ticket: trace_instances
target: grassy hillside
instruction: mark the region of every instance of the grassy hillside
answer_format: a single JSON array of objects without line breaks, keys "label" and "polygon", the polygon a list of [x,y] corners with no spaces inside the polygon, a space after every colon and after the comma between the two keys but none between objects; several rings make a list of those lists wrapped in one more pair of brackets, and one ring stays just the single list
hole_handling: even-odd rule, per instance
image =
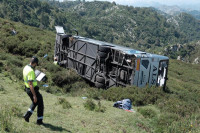
[{"label": "grassy hillside", "polygon": [[[30,123],[26,123],[21,117],[27,110],[31,102],[28,96],[16,82],[14,82],[7,77],[0,73],[0,84],[4,89],[0,91],[0,131],[2,131],[3,120],[8,121],[7,126],[8,124],[7,130],[13,132],[15,131],[21,133],[27,133],[27,132],[31,133],[38,132],[42,133],[51,132],[133,132],[131,131],[140,132],[145,132],[145,130],[136,124],[143,123],[144,119],[141,114],[137,113],[132,113],[128,112],[118,109],[112,108],[113,102],[109,102],[104,100],[101,101],[101,104],[107,108],[105,113],[86,110],[83,105],[86,101],[79,97],[71,97],[63,95],[61,96],[56,96],[52,94],[42,91],[41,92],[43,96],[45,105],[45,116],[44,120],[45,124],[44,126],[38,126],[35,124],[37,119],[36,110],[30,120]],[[69,109],[63,109],[62,105],[58,103],[60,98],[66,99],[73,107]],[[95,101],[96,104],[99,101]]]},{"label": "grassy hillside", "polygon": [[[111,88],[107,90],[99,90],[90,86],[74,72],[70,70],[61,68],[53,65],[53,49],[55,33],[17,23],[3,19],[0,19],[0,37],[0,102],[0,129],[3,130],[9,131],[13,130],[19,132],[34,132],[38,131],[43,132],[59,131],[66,132],[136,132],[200,132],[200,103],[199,99],[200,95],[200,69],[199,65],[193,65],[174,60],[170,60],[169,75],[169,79],[167,83],[167,92],[163,92],[161,88],[155,87],[147,88],[128,87],[124,88],[118,87]],[[46,73],[48,77],[47,83],[50,87],[46,88],[42,87],[43,83],[39,83],[42,95],[43,93],[45,104],[45,119],[46,125],[39,127],[34,124],[36,116],[36,112],[31,120],[30,124],[24,122],[21,117],[26,110],[30,103],[28,97],[24,91],[23,92],[24,87],[22,79],[22,72],[23,66],[27,64],[32,54],[37,55],[40,60],[40,65],[38,69]],[[125,111],[113,108],[112,105],[115,102],[124,98],[130,98],[133,103],[133,107],[136,111],[136,113],[125,112]],[[85,100],[82,99],[83,95],[94,101],[96,105],[95,111],[89,111],[84,106]],[[17,35],[12,35],[11,32],[12,27],[17,31]],[[95,107],[90,102],[85,104],[92,108]],[[43,58],[44,54],[48,54],[48,58]],[[67,108],[70,102],[72,108],[68,109]],[[66,99],[69,103],[68,103],[60,98]],[[100,99],[101,106],[97,103]]]}]

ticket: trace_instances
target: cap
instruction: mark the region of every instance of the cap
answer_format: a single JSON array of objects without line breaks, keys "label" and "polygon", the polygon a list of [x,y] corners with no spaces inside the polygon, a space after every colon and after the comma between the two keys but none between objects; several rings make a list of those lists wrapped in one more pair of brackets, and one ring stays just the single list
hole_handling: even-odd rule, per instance
[{"label": "cap", "polygon": [[31,60],[31,63],[36,63],[38,65],[39,60],[38,59],[36,56],[33,56]]}]

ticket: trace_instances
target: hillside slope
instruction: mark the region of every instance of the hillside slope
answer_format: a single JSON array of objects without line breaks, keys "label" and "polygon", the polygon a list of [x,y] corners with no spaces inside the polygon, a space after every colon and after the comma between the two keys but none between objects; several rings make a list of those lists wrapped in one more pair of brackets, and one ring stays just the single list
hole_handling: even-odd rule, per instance
[{"label": "hillside slope", "polygon": [[[169,71],[169,79],[167,83],[167,92],[163,92],[161,88],[155,87],[144,87],[146,88],[128,87],[124,88],[120,87],[114,87],[107,90],[104,90],[93,88],[88,84],[74,72],[70,69],[66,69],[53,65],[53,53],[54,33],[49,31],[43,30],[7,20],[3,19],[0,19],[0,72],[0,104],[1,108],[0,117],[0,123],[4,123],[4,119],[6,115],[11,116],[5,112],[10,112],[13,120],[14,124],[8,127],[15,128],[19,132],[29,132],[38,130],[38,126],[34,124],[35,121],[32,117],[30,125],[24,122],[21,117],[26,110],[29,104],[28,96],[26,94],[23,90],[22,70],[25,65],[29,63],[29,60],[32,55],[37,55],[40,61],[40,65],[37,69],[41,70],[47,74],[48,79],[47,83],[40,83],[39,85],[42,93],[45,99],[45,110],[46,116],[45,120],[47,123],[46,127],[40,127],[40,132],[61,131],[65,132],[69,131],[74,132],[96,132],[100,131],[104,132],[159,132],[196,132],[200,131],[200,103],[199,99],[200,95],[200,70],[199,65],[194,65],[174,60],[170,60]],[[107,107],[104,113],[89,111],[86,110],[83,105],[84,100],[80,97],[83,97],[86,96],[91,99],[101,100],[101,105]],[[133,103],[133,107],[137,113],[135,114],[116,109],[112,107],[113,102],[129,97]],[[62,106],[58,102],[61,97],[66,98],[72,105],[72,109],[62,109]],[[12,35],[11,31],[13,27],[17,31],[17,35]],[[48,88],[43,87],[44,84],[48,84]],[[43,57],[48,54],[47,58]],[[18,101],[22,102],[21,105]]]},{"label": "hillside slope", "polygon": [[167,23],[166,18],[157,13],[154,9],[148,8],[137,8],[119,5],[114,4],[116,3],[102,2],[83,2],[73,1],[61,3],[55,1],[50,3],[51,5],[45,2],[41,2],[38,0],[28,1],[30,0],[8,0],[10,1],[0,0],[0,16],[4,18],[13,20],[14,21],[18,21],[31,26],[41,27],[39,28],[54,30],[54,25],[59,25],[64,27],[69,34],[74,28],[79,31],[80,35],[93,38],[100,40],[123,45],[146,51],[152,51],[156,53],[162,51],[164,46],[172,43],[183,42],[187,42],[187,38],[174,28],[172,24]]},{"label": "hillside slope", "polygon": [[[145,132],[145,130],[136,125],[144,121],[144,118],[138,113],[133,113],[127,112],[123,110],[117,109],[112,107],[113,103],[114,102],[102,101],[101,100],[101,104],[106,107],[106,113],[96,112],[90,111],[85,109],[83,103],[87,100],[84,100],[80,97],[58,96],[42,91],[40,92],[43,96],[45,107],[44,119],[45,125],[43,126],[37,126],[36,123],[37,115],[36,109],[30,120],[30,123],[25,122],[22,116],[27,110],[31,102],[28,96],[18,84],[17,82],[14,82],[7,77],[0,73],[0,86],[5,89],[0,91],[0,115],[5,111],[7,112],[7,115],[11,116],[11,121],[9,121],[12,125],[9,126],[11,132],[15,131],[21,133],[27,133],[27,132],[31,133],[38,132],[42,133],[53,132],[113,132]],[[63,109],[62,105],[59,104],[59,98],[64,98],[72,104],[72,108],[68,109]],[[10,118],[5,117],[0,119],[6,120]],[[0,125],[3,123],[0,120]],[[1,132],[1,125],[0,130]]]},{"label": "hillside slope", "polygon": [[177,16],[181,14],[182,13],[186,13],[191,15],[195,18],[199,20],[200,20],[200,12],[199,10],[191,9],[186,9],[185,7],[185,9],[181,7],[177,6],[170,6],[164,5],[161,5],[157,6],[152,6],[159,10],[165,13],[167,14],[165,15],[173,16]]},{"label": "hillside slope", "polygon": [[174,29],[173,25],[167,23],[166,18],[158,14],[154,9],[148,8],[137,8],[119,5],[117,5],[113,2],[114,3],[104,2],[100,2],[97,1],[93,2],[64,2],[61,4],[54,2],[50,2],[51,6],[56,6],[68,12],[73,12],[77,13],[81,19],[85,22],[82,24],[81,31],[86,31],[85,35],[91,37],[105,41],[113,43],[120,44],[148,51],[148,50],[152,50],[156,48],[158,50],[162,47],[167,45],[170,43],[174,43],[179,41],[182,42],[186,41],[186,38],[179,33],[179,32]]},{"label": "hillside slope", "polygon": [[198,64],[199,63],[200,55],[199,53],[200,49],[199,45],[200,35],[199,37],[200,31],[200,22],[190,15],[185,13],[181,13],[180,15],[172,17],[169,18],[168,21],[169,22],[175,25],[176,29],[182,32],[182,34],[183,34],[188,37],[189,41],[188,43],[181,43],[173,44],[170,46],[166,48],[164,53],[172,58],[181,60],[187,62]]},{"label": "hillside slope", "polygon": [[176,28],[188,37],[189,41],[200,40],[199,33],[200,35],[200,21],[194,18],[193,16],[186,13],[180,13],[179,15],[172,17],[169,19],[167,20],[170,22],[175,25]]}]

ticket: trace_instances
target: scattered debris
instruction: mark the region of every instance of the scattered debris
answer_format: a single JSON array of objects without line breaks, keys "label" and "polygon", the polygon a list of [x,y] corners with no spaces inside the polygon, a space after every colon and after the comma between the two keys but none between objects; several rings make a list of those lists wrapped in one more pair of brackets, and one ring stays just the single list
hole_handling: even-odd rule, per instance
[{"label": "scattered debris", "polygon": [[45,54],[43,58],[46,58],[48,55],[49,54]]},{"label": "scattered debris", "polygon": [[16,35],[17,33],[13,28],[12,31],[12,35]]},{"label": "scattered debris", "polygon": [[46,84],[44,84],[43,87],[50,87]]},{"label": "scattered debris", "polygon": [[87,97],[82,97],[82,99],[87,99]]},{"label": "scattered debris", "polygon": [[126,110],[124,111],[131,112],[135,113],[136,111],[133,109],[129,110]]},{"label": "scattered debris", "polygon": [[[128,109],[129,112],[132,111],[131,109],[132,107],[132,103],[130,99],[125,99],[121,101],[116,101],[118,102],[114,103],[113,107],[114,107],[126,110],[127,111]],[[134,111],[135,110],[133,110],[133,111]]]}]

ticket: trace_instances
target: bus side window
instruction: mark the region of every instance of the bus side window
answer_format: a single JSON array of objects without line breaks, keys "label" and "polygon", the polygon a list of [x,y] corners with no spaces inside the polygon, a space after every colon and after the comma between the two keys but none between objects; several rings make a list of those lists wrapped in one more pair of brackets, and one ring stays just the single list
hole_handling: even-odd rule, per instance
[{"label": "bus side window", "polygon": [[149,65],[149,60],[142,60],[142,65],[147,69]]}]

